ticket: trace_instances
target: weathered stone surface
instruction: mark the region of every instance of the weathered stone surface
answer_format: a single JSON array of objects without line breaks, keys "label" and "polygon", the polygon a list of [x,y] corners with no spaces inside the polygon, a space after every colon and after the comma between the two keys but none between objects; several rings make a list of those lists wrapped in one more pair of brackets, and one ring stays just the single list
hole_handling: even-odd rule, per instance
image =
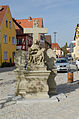
[{"label": "weathered stone surface", "polygon": [[21,70],[23,71],[18,72],[20,71],[15,71],[16,74],[17,72],[17,77],[19,74],[19,77],[16,78],[18,78],[17,87],[16,95],[21,94],[19,95],[26,96],[29,94],[32,95],[39,93],[45,93],[45,95],[48,91],[48,88],[47,81],[50,74],[50,71],[25,71]]},{"label": "weathered stone surface", "polygon": [[38,34],[41,33],[47,33],[47,29],[42,28],[38,28],[38,21],[34,21],[33,26],[33,28],[31,29],[25,29],[24,33],[25,32],[29,31],[29,33],[33,33],[33,44],[28,50],[27,63],[28,61],[27,65],[28,63],[27,68],[27,70],[24,70],[24,67],[26,63],[26,56],[23,50],[22,52],[21,50],[17,52],[15,58],[15,62],[17,69],[15,71],[16,75],[18,80],[17,85],[16,95],[20,95],[25,96],[29,94],[30,95],[36,95],[40,93],[46,93],[50,95],[51,97],[51,95],[55,95],[56,93],[56,84],[54,80],[55,77],[57,72],[55,68],[54,70],[54,67],[53,67],[55,63],[56,59],[56,55],[54,53],[51,49],[48,49],[46,52],[44,48],[40,49],[39,44],[38,40],[37,42],[38,36]]},{"label": "weathered stone surface", "polygon": [[[33,44],[33,46],[29,49],[28,54],[28,63],[27,70],[22,69],[24,68],[20,68],[18,67],[15,71],[18,81],[17,84],[16,96],[17,95],[27,96],[28,94],[31,95],[35,95],[41,93],[45,93],[46,95],[46,93],[50,96],[55,95],[56,93],[56,84],[54,80],[55,76],[56,76],[57,70],[55,69],[53,69],[54,64],[56,59],[55,58],[55,54],[52,55],[52,50],[50,49],[49,48],[46,52],[44,49],[40,49],[38,44]],[[21,54],[19,50],[19,55],[23,54],[21,50]],[[24,58],[23,62],[26,60]],[[17,59],[19,57],[18,55]],[[21,64],[19,63],[18,63],[19,65]],[[22,65],[23,67],[25,66],[23,65]],[[23,57],[25,58],[27,57]],[[17,64],[16,66],[18,66]]]},{"label": "weathered stone surface", "polygon": [[32,71],[43,70],[43,71],[47,69],[46,68],[44,61],[44,53],[45,49],[44,48],[40,49],[39,46],[39,45],[37,42],[35,45],[34,43],[30,49],[29,47],[28,54],[28,64],[27,69],[28,71]]},{"label": "weathered stone surface", "polygon": [[45,63],[47,67],[47,70],[50,70],[51,72],[49,76],[47,81],[48,85],[49,88],[48,93],[50,97],[57,94],[56,89],[56,83],[54,79],[57,73],[57,70],[55,69],[54,68],[56,60],[56,56],[54,52],[53,53],[52,49],[48,49],[45,53]]},{"label": "weathered stone surface", "polygon": [[53,49],[49,49],[45,52],[44,53],[44,58],[46,67],[47,65],[47,70],[51,70],[54,69],[55,64],[56,60],[56,55],[54,51],[51,50]]},{"label": "weathered stone surface", "polygon": [[33,33],[33,44],[37,43],[35,42],[38,41],[39,37],[39,33],[40,34],[48,33],[48,28],[39,28],[39,25],[38,20],[34,20],[33,23],[33,28],[24,28],[24,33]]},{"label": "weathered stone surface", "polygon": [[17,68],[17,69],[22,70],[24,69],[26,62],[26,55],[25,51],[19,50],[17,51],[16,52],[14,60],[15,64]]},{"label": "weathered stone surface", "polygon": [[49,88],[48,93],[50,97],[57,94],[56,89],[56,83],[54,79],[57,73],[57,70],[53,69],[55,70],[52,70],[49,76],[47,81],[48,85]]}]

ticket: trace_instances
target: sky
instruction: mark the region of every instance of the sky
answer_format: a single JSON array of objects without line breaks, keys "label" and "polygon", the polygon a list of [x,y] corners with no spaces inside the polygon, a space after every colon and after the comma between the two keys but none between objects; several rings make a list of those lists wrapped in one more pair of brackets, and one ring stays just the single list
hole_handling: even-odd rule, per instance
[{"label": "sky", "polygon": [[60,47],[64,46],[67,41],[68,45],[74,40],[75,30],[77,24],[79,24],[79,15],[78,17],[79,11],[79,0],[0,0],[0,5],[9,5],[11,13],[13,18],[18,19],[28,19],[29,15],[30,16],[33,18],[37,18],[42,17],[43,19],[44,28],[45,27],[49,28],[48,29],[48,34],[50,34],[52,39],[52,42],[54,42],[54,32],[57,32],[56,37],[56,41],[60,46]]}]

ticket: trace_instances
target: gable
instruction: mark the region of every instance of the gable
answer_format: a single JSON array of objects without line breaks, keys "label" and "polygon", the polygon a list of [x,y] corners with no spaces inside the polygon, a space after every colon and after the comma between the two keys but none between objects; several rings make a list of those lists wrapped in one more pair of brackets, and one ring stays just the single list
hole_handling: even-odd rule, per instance
[{"label": "gable", "polygon": [[0,29],[2,24],[2,23],[6,13],[8,8],[8,6],[0,6]]},{"label": "gable", "polygon": [[51,48],[54,50],[55,47],[57,50],[61,50],[61,49],[58,44],[59,43],[52,43]]},{"label": "gable", "polygon": [[[11,14],[9,7],[7,5],[7,10],[6,11],[3,19],[1,25],[1,29],[2,33],[3,31],[7,33],[7,32],[11,32],[9,33],[13,32],[14,33],[15,31],[15,35],[16,34],[14,25]],[[6,20],[8,20],[8,28],[6,28]],[[11,31],[9,28],[9,22],[11,22]],[[4,5],[4,7],[5,7],[5,6]]]}]

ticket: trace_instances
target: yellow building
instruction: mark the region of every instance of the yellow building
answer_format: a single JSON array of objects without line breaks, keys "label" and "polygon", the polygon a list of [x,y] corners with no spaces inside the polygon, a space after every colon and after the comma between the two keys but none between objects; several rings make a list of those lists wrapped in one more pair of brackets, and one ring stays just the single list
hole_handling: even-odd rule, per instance
[{"label": "yellow building", "polygon": [[79,58],[79,24],[77,24],[75,31],[75,35],[73,43],[74,43],[75,47],[74,46],[72,54],[73,58],[77,58],[75,59]]},{"label": "yellow building", "polygon": [[14,25],[10,11],[9,7],[7,6],[0,6],[0,67],[2,63],[5,62],[12,62],[13,64],[14,60],[14,56],[16,51],[16,34]]},{"label": "yellow building", "polygon": [[72,56],[74,57],[72,58],[79,58],[79,38],[78,38],[76,39],[75,40],[75,46],[73,50]]}]

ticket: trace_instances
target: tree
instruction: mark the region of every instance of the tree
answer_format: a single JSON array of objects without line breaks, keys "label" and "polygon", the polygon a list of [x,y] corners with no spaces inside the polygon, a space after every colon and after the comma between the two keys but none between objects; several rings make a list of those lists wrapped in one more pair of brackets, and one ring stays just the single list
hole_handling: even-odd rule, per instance
[{"label": "tree", "polygon": [[66,42],[65,46],[67,49],[68,45],[67,42]]},{"label": "tree", "polygon": [[68,48],[67,41],[64,46],[63,48],[62,46],[63,53],[64,51],[64,56],[68,55],[67,54],[67,46]]}]

